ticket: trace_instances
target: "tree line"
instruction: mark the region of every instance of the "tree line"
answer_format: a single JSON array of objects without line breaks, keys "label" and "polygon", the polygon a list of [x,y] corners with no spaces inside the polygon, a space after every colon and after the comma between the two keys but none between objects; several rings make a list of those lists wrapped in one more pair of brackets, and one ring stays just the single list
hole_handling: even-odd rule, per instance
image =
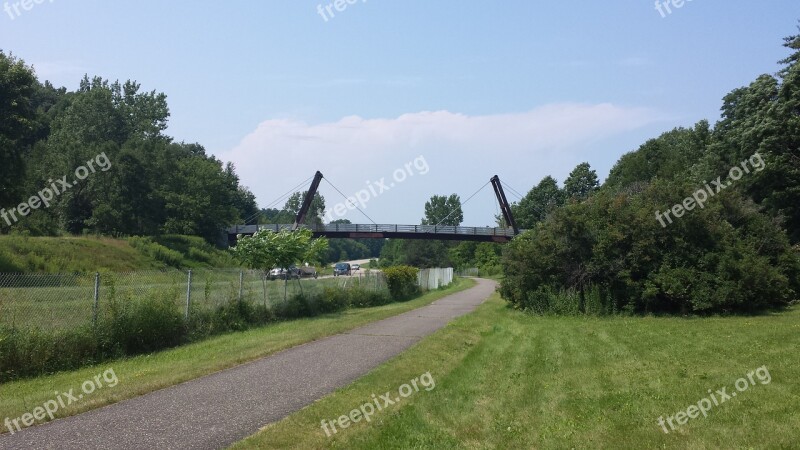
[{"label": "tree line", "polygon": [[791,52],[776,75],[763,74],[748,86],[734,90],[723,98],[721,120],[713,127],[704,120],[689,128],[675,128],[620,158],[601,187],[582,168],[579,187],[567,182],[562,190],[550,176],[541,182],[514,209],[522,227],[531,229],[504,249],[502,295],[516,307],[543,313],[679,313],[747,313],[785,306],[796,300],[800,291],[800,115],[800,35],[787,37],[783,45]]},{"label": "tree line", "polygon": [[225,227],[258,214],[255,196],[241,184],[233,165],[223,163],[207,153],[200,144],[176,142],[164,133],[170,116],[166,95],[154,91],[142,92],[140,85],[132,80],[122,83],[84,76],[76,92],[54,87],[49,81],[39,82],[33,69],[22,60],[0,49],[0,207],[12,210],[55,180],[70,174],[96,155],[105,154],[112,166],[107,172],[94,174],[53,200],[50,207],[38,209],[16,223],[0,222],[0,233],[19,232],[35,235],[81,234],[85,233],[122,236],[176,234],[201,236],[210,242],[218,242]]}]

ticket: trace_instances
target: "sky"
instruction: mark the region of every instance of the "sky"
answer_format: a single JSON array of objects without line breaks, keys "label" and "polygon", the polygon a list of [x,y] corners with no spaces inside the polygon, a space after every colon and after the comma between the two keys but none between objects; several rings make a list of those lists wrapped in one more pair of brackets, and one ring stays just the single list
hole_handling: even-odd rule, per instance
[{"label": "sky", "polygon": [[[197,142],[222,161],[234,163],[244,185],[252,189],[261,207],[282,206],[282,196],[321,170],[325,177],[321,190],[329,209],[328,220],[345,218],[357,223],[417,224],[423,218],[425,202],[433,195],[459,194],[464,204],[464,226],[490,226],[499,209],[487,181],[496,174],[512,189],[507,196],[514,201],[549,174],[562,182],[577,164],[588,161],[603,180],[619,157],[666,131],[702,120],[718,121],[722,97],[765,73],[774,74],[788,53],[781,45],[784,37],[797,33],[800,5],[797,0],[734,1],[692,0],[640,0],[543,2],[538,0],[468,1],[305,0],[279,1],[131,0],[0,0],[0,48],[21,58],[34,67],[39,78],[75,90],[84,74],[115,80],[137,80],[144,90],[166,93],[171,111],[168,133],[178,141]],[[347,196],[356,198],[367,217],[347,207]]]}]

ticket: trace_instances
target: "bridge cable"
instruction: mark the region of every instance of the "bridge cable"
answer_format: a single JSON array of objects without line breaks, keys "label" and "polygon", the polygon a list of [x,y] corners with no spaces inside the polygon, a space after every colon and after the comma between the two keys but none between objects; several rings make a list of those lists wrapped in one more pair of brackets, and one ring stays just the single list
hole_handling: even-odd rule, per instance
[{"label": "bridge cable", "polygon": [[[520,198],[521,201],[525,198],[521,194],[512,187],[501,181],[502,184]],[[545,216],[549,215],[534,205],[532,203],[530,206],[544,218]]]},{"label": "bridge cable", "polygon": [[259,209],[259,211],[244,219],[245,224],[251,220],[261,215],[264,209],[269,209],[278,204],[284,199],[294,193],[303,186],[307,184],[313,177],[310,177],[299,184],[290,191],[277,198],[276,200],[264,207]]},{"label": "bridge cable", "polygon": [[277,205],[282,201],[288,197],[295,193],[304,186],[315,177],[312,176],[302,182],[296,186],[286,193],[279,197],[274,201],[266,206],[264,209],[269,209]]},{"label": "bridge cable", "polygon": [[[479,193],[490,184],[492,184],[490,180],[471,196],[468,199],[461,203],[460,207],[462,207],[471,200]],[[446,220],[456,212],[459,208],[454,208],[449,214],[438,223],[434,226],[439,226],[443,222]]]},{"label": "bridge cable", "polygon": [[378,224],[354,203],[350,201],[350,198],[349,198],[344,194],[326,178],[323,178],[324,182],[325,181],[343,197],[347,203],[352,204],[354,208],[358,210],[363,215],[375,225],[377,225]]},{"label": "bridge cable", "polygon": [[501,184],[505,187],[508,188],[511,192],[517,196],[520,200],[524,198],[524,196],[518,191],[506,183],[502,181],[501,180]]},{"label": "bridge cable", "polygon": [[501,223],[503,224],[505,228],[509,228],[509,224],[507,224],[505,219],[501,214],[500,207],[500,203],[499,199],[495,198],[495,200],[494,204],[496,208],[495,220],[496,219],[501,219]]},{"label": "bridge cable", "polygon": [[274,201],[266,206],[267,207],[260,208],[258,212],[251,215],[244,220],[245,224],[251,220],[261,215],[264,209],[269,209],[278,204],[284,199],[295,192],[304,185],[308,183],[308,182],[312,177],[299,184],[289,192],[279,197]]}]

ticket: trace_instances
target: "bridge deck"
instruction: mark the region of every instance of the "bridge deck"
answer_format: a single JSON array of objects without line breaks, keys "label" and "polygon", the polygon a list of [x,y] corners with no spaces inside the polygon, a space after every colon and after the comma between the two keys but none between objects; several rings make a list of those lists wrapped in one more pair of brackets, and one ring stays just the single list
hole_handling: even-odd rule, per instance
[{"label": "bridge deck", "polygon": [[[515,236],[514,230],[510,228],[468,227],[421,225],[330,224],[319,226],[302,226],[302,228],[310,229],[316,237],[341,238],[366,238],[379,239],[390,238],[405,239],[438,240],[495,242],[503,243],[508,242]],[[252,235],[261,230],[277,231],[292,228],[292,224],[271,224],[267,225],[241,225],[232,227],[227,230],[229,241],[233,243],[238,235]]]}]

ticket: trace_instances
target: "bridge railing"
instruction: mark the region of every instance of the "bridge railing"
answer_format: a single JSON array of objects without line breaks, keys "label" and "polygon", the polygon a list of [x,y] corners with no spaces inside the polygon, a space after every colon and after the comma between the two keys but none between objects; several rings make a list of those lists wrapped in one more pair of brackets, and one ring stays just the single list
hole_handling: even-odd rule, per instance
[{"label": "bridge railing", "polygon": [[[429,225],[405,225],[351,224],[329,224],[327,225],[316,225],[310,226],[304,225],[300,227],[319,233],[404,233],[427,234],[466,235],[481,236],[494,236],[511,237],[515,236],[514,230],[510,228],[472,227]],[[228,230],[230,234],[253,234],[257,231],[262,230],[278,231],[291,229],[293,225],[289,224],[267,224],[263,225],[235,226]]]}]

